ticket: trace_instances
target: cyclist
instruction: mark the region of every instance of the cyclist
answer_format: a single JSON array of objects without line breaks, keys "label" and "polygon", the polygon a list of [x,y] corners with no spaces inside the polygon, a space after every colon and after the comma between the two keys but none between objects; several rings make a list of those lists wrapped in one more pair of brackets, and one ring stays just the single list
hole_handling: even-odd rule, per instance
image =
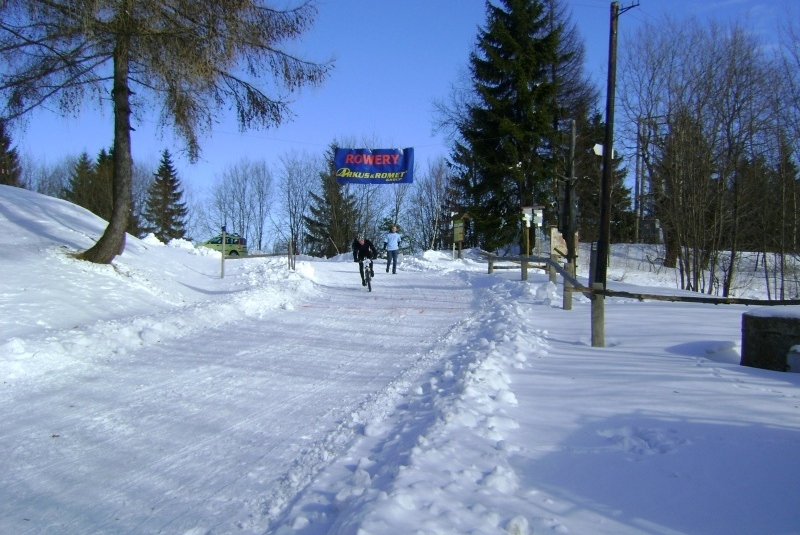
[{"label": "cyclist", "polygon": [[[377,257],[377,251],[373,243],[361,235],[353,243],[353,256],[354,262],[359,262],[364,259],[369,259],[369,268],[370,276],[374,278],[373,262],[372,260]],[[365,275],[363,269],[364,264],[360,264],[359,269],[362,282],[362,286],[366,286]]]}]

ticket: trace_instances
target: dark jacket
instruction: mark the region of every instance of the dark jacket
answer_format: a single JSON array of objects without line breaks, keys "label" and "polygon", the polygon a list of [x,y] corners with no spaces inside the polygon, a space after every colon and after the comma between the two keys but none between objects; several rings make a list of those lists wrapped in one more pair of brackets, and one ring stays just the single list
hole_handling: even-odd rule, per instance
[{"label": "dark jacket", "polygon": [[369,239],[365,239],[363,244],[359,243],[358,239],[355,239],[352,244],[354,261],[359,261],[365,258],[372,259],[377,258],[377,251],[373,243]]}]

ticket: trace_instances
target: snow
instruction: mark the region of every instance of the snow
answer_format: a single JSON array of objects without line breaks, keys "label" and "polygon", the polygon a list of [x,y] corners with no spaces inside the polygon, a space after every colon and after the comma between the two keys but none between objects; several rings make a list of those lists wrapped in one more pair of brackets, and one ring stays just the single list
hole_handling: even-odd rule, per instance
[{"label": "snow", "polygon": [[769,307],[761,307],[748,311],[747,314],[758,317],[776,317],[790,319],[800,319],[800,307],[796,306],[773,306]]},{"label": "snow", "polygon": [[[300,256],[293,272],[282,257],[244,258],[223,263],[219,254],[187,243],[128,238],[125,251],[110,265],[93,265],[70,256],[94,243],[106,224],[81,208],[24,190],[0,186],[0,270],[2,274],[0,336],[0,448],[0,534],[278,534],[319,535],[557,533],[590,534],[800,534],[800,375],[739,366],[742,306],[606,299],[606,348],[591,348],[590,302],[575,293],[571,312],[561,309],[561,288],[535,269],[523,283],[517,270],[490,274],[477,256],[454,260],[448,251],[405,257],[394,276],[377,263],[373,293],[360,286],[356,266],[346,255],[328,261]],[[674,273],[654,268],[635,246],[617,246],[609,270],[612,289],[674,293]]]}]

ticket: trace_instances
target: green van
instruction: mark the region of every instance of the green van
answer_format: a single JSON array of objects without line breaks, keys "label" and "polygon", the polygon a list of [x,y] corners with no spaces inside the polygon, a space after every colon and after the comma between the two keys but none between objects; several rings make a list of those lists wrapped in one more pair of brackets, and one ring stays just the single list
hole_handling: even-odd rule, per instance
[{"label": "green van", "polygon": [[[224,249],[226,254],[230,256],[243,256],[247,255],[247,250],[246,239],[237,234],[226,234],[225,239],[225,244]],[[221,252],[223,247],[222,240],[222,236],[218,235],[201,244],[201,245]]]}]

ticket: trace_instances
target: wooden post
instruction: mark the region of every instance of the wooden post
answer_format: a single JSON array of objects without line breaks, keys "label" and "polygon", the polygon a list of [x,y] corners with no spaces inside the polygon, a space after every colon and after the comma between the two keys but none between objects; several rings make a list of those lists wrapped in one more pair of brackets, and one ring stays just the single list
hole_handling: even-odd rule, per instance
[{"label": "wooden post", "polygon": [[296,257],[295,259],[296,252],[294,246],[294,240],[290,240],[287,247],[288,253],[288,266],[289,270],[294,271],[296,267]]},{"label": "wooden post", "polygon": [[[591,299],[591,327],[592,347],[605,347],[604,338],[604,304],[605,296],[601,294],[595,293]],[[593,283],[592,286],[594,290],[603,290],[603,283]]]},{"label": "wooden post", "polygon": [[[563,310],[572,310],[572,291],[573,285],[568,279],[564,278],[563,286],[563,307],[562,305]],[[575,273],[575,266],[573,262],[569,262],[565,264],[565,269],[570,275],[574,277]]]},{"label": "wooden post", "polygon": [[225,247],[226,243],[226,234],[225,227],[222,228],[221,237],[221,278],[224,278],[225,255],[226,255]]}]

